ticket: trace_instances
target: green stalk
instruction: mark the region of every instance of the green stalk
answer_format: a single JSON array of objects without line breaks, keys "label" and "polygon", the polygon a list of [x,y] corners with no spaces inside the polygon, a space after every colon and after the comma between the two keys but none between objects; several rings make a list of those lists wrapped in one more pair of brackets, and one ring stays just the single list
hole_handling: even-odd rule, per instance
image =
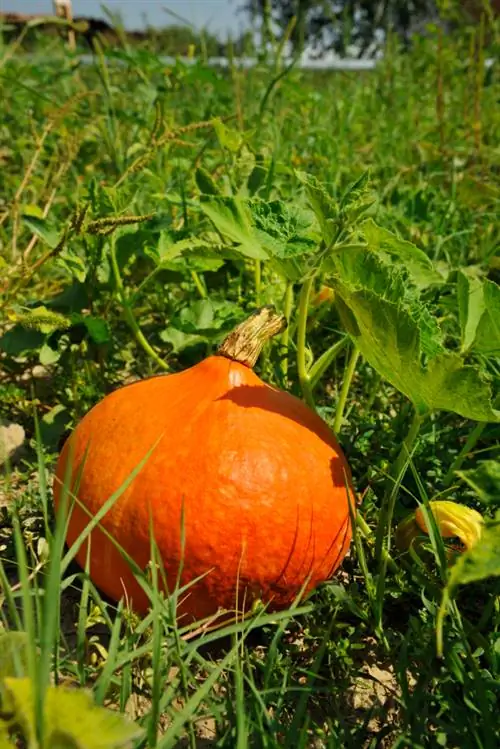
[{"label": "green stalk", "polygon": [[390,546],[386,549],[384,545],[384,538],[387,532],[389,539],[391,526],[399,487],[406,471],[412,450],[418,437],[423,419],[421,414],[415,411],[409,430],[401,449],[392,467],[390,477],[396,481],[388,487],[381,510],[375,541],[375,557],[379,562],[379,570],[375,603],[375,630],[382,630],[383,605],[387,572],[391,559],[389,552]]},{"label": "green stalk", "polygon": [[256,259],[254,269],[254,279],[255,291],[256,303],[257,307],[260,306],[261,283],[262,275],[262,266],[261,261]]},{"label": "green stalk", "polygon": [[[409,430],[404,440],[400,451],[390,470],[390,476],[383,503],[376,535],[375,550],[375,554],[377,559],[381,560],[382,556],[383,542],[386,530],[390,529],[393,516],[399,486],[404,476],[411,453],[419,434],[424,417],[420,413],[415,410]],[[382,560],[382,567],[385,562]]]},{"label": "green stalk", "polygon": [[333,428],[334,433],[338,434],[342,425],[343,417],[348,395],[360,353],[356,346],[354,346],[347,364],[343,381],[336,412]]},{"label": "green stalk", "polygon": [[197,272],[193,270],[191,273],[192,278],[199,294],[202,299],[206,299],[208,295],[207,294],[206,289],[202,280]]},{"label": "green stalk", "polygon": [[299,381],[304,399],[309,406],[315,409],[315,405],[312,393],[311,385],[306,363],[306,336],[308,309],[310,295],[314,279],[313,275],[303,283],[299,297],[299,305],[297,329],[297,365]]},{"label": "green stalk", "polygon": [[402,480],[406,471],[406,464],[409,459],[411,452],[419,434],[423,420],[423,416],[415,410],[410,427],[410,428],[399,453],[391,469],[391,476],[396,480]]},{"label": "green stalk", "polygon": [[149,343],[142,332],[134,316],[131,308],[127,299],[117,260],[115,249],[115,241],[113,236],[110,245],[110,251],[111,265],[115,281],[115,284],[119,299],[123,307],[125,319],[129,326],[137,342],[156,364],[168,372],[169,368],[165,361],[159,356]]},{"label": "green stalk", "polygon": [[380,384],[382,380],[382,376],[380,374],[376,373],[369,393],[368,398],[365,405],[366,411],[370,411],[373,406],[375,400],[377,396]]},{"label": "green stalk", "polygon": [[309,370],[309,374],[311,389],[313,391],[326,371],[338,355],[345,347],[349,341],[349,336],[347,334],[325,351],[314,363]]},{"label": "green stalk", "polygon": [[283,351],[283,357],[281,361],[281,368],[285,385],[286,383],[288,374],[289,358],[290,320],[293,308],[294,295],[292,282],[288,281],[286,287],[284,299],[284,313],[287,324],[281,336],[281,344]]},{"label": "green stalk", "polygon": [[455,458],[443,480],[443,487],[448,488],[452,482],[455,472],[460,469],[464,461],[472,450],[473,450],[487,425],[487,422],[478,422],[469,435],[462,449]]}]

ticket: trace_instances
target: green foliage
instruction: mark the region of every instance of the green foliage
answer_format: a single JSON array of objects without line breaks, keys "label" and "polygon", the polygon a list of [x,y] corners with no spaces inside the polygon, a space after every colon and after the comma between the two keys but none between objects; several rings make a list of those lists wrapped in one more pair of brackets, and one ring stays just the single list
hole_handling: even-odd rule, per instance
[{"label": "green foliage", "polygon": [[402,239],[386,229],[377,226],[372,219],[368,219],[360,225],[360,231],[369,249],[384,259],[393,260],[405,268],[411,280],[417,288],[424,289],[432,285],[444,283],[443,279],[436,270],[427,254],[418,248],[411,242]]},{"label": "green foliage", "polygon": [[483,313],[478,323],[477,327],[475,340],[473,345],[478,352],[487,356],[498,356],[500,353],[500,288],[496,283],[486,280],[483,287],[484,307]]},{"label": "green foliage", "polygon": [[268,259],[268,253],[258,244],[252,230],[252,223],[250,211],[242,199],[235,197],[216,197],[202,201],[201,208],[213,223],[218,232],[224,237],[235,243],[237,249],[241,254],[250,258],[262,260]]},{"label": "green foliage", "polygon": [[370,290],[352,290],[340,282],[335,287],[344,305],[339,310],[347,330],[368,362],[393,385],[410,399],[420,413],[437,410],[450,410],[467,418],[482,421],[500,421],[500,413],[491,406],[491,389],[476,368],[465,364],[459,356],[453,353],[437,354],[422,365],[422,339],[424,334],[419,323],[404,306],[378,297]]},{"label": "green foliage", "polygon": [[490,23],[496,8],[495,4],[470,2],[441,2],[434,0],[364,0],[358,3],[351,0],[244,0],[243,7],[254,17],[259,17],[265,38],[273,40],[276,27],[279,39],[291,37],[292,44],[300,49],[307,45],[321,56],[332,50],[344,56],[354,47],[360,54],[375,53],[379,48],[383,34],[392,33],[407,47],[413,30],[435,23],[439,18],[449,30],[458,24],[478,21],[482,10]]},{"label": "green foliage", "polygon": [[472,469],[459,471],[457,473],[474,491],[477,495],[482,503],[487,504],[496,505],[500,504],[500,462],[495,460],[486,460],[480,462],[477,467]]},{"label": "green foliage", "polygon": [[[0,79],[2,101],[0,229],[0,418],[21,423],[27,436],[20,461],[0,474],[0,618],[13,637],[25,631],[27,648],[12,679],[31,678],[9,693],[24,712],[32,699],[37,717],[26,728],[43,726],[41,706],[65,701],[56,723],[64,733],[72,697],[89,724],[130,712],[144,731],[131,745],[165,747],[210,742],[216,747],[401,746],[459,746],[495,749],[498,721],[498,639],[497,518],[500,361],[498,347],[498,176],[499,88],[494,66],[482,74],[482,27],[470,34],[415,37],[411,56],[399,56],[389,40],[384,59],[368,74],[286,71],[277,52],[272,62],[243,71],[232,61],[226,71],[179,60],[167,67],[142,40],[124,37],[119,50],[96,51],[90,66],[82,65],[54,39],[38,39],[44,62],[5,48]],[[265,349],[256,369],[265,381],[305,399],[335,430],[351,466],[359,502],[355,541],[338,580],[327,583],[297,610],[270,613],[257,609],[248,621],[231,623],[220,631],[174,621],[175,592],[166,599],[154,590],[154,566],[136,572],[152,595],[152,611],[143,619],[103,598],[86,573],[77,567],[52,516],[51,486],[54,461],[64,436],[95,403],[121,384],[162,372],[177,372],[213,353],[220,340],[253,309],[269,302],[287,317],[289,327]],[[465,505],[487,502],[484,543],[471,556],[449,556],[434,528],[425,539],[426,560],[396,551],[393,527],[429,500],[444,497]],[[449,596],[440,663],[435,660],[435,636],[443,588]],[[0,742],[8,747],[5,721],[0,724]]]},{"label": "green foliage", "polygon": [[178,353],[189,347],[202,343],[207,344],[211,343],[215,344],[221,341],[226,334],[242,319],[240,306],[224,301],[212,301],[208,299],[201,299],[186,307],[172,320],[172,324],[159,333],[161,340],[171,345],[174,353]]},{"label": "green foliage", "polygon": [[480,581],[492,576],[500,576],[500,513],[497,513],[494,519],[486,522],[479,542],[460,557],[453,567],[449,577],[447,586],[450,596],[454,593],[456,588],[461,585]]},{"label": "green foliage", "polygon": [[476,275],[460,270],[458,275],[457,290],[460,325],[462,333],[462,351],[474,350],[487,356],[500,354],[500,287],[492,281],[479,279]]},{"label": "green foliage", "polygon": [[[94,704],[91,695],[81,690],[49,686],[45,694],[44,713],[44,746],[62,748],[78,747],[82,749],[117,749],[142,736],[142,730],[119,715]],[[34,706],[33,683],[30,678],[25,676],[28,670],[27,650],[29,646],[24,632],[0,632],[0,739],[6,747],[14,746],[9,740],[9,733],[20,734],[30,747],[35,745],[37,735]]]}]

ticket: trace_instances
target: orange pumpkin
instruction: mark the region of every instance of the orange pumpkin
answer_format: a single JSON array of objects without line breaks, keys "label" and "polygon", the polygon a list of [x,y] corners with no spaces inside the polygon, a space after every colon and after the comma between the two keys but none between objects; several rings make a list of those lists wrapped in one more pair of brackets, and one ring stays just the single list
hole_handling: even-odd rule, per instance
[{"label": "orange pumpkin", "polygon": [[[56,468],[55,503],[59,507],[70,446],[72,454],[72,486],[78,480],[77,498],[93,516],[155,446],[151,454],[135,478],[100,522],[143,570],[150,561],[150,527],[165,567],[168,590],[174,587],[181,566],[180,582],[184,585],[204,575],[180,599],[178,614],[184,621],[212,616],[219,608],[247,610],[259,599],[278,610],[291,604],[304,585],[307,593],[331,576],[345,556],[351,539],[348,491],[351,487],[350,470],[334,435],[324,421],[298,398],[264,383],[252,370],[264,342],[283,328],[283,318],[266,306],[235,329],[215,354],[181,373],[156,376],[121,388],[107,396],[82,419],[64,446]],[[147,612],[149,601],[120,552],[98,527],[91,532],[90,575],[97,587],[116,601],[124,595],[137,613]],[[75,501],[69,520],[66,540],[70,546],[89,522],[89,514]],[[87,555],[87,541],[78,552],[77,561],[84,568]]]}]

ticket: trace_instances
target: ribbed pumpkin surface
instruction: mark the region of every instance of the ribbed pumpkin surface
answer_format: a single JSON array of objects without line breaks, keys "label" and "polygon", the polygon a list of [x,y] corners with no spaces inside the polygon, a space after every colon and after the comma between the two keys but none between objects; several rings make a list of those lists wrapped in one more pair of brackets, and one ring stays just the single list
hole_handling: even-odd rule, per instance
[{"label": "ribbed pumpkin surface", "polygon": [[[208,572],[189,592],[179,611],[188,619],[206,617],[221,607],[234,609],[238,595],[239,608],[250,606],[257,598],[272,602],[271,609],[290,605],[308,577],[307,591],[329,578],[343,559],[351,538],[346,480],[350,482],[348,465],[331,430],[312,410],[294,396],[266,385],[249,367],[222,356],[212,356],[180,374],[153,377],[122,388],[107,396],[84,417],[63,448],[57,467],[55,498],[57,507],[71,441],[73,448],[73,478],[87,453],[77,496],[94,515],[161,437],[145,466],[103,519],[102,524],[144,570],[150,558],[150,513],[157,542],[167,573],[169,587],[175,586],[181,558],[182,523],[184,538],[182,585]],[[99,529],[92,532],[90,575],[97,586],[116,601],[126,594],[136,612],[146,612],[148,601],[129,568],[111,543]],[[75,503],[68,529],[67,541],[71,545],[88,522],[88,517]],[[76,557],[81,567],[85,566],[87,547],[85,543]]]}]

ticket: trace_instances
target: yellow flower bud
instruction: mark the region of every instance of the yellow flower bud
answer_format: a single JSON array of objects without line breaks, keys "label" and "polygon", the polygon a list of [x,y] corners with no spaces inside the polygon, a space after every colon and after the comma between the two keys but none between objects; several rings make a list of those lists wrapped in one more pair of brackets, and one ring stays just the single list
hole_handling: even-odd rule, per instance
[{"label": "yellow flower bud", "polygon": [[[475,510],[468,507],[451,501],[443,500],[436,500],[429,503],[433,515],[442,537],[447,538],[457,537],[468,550],[479,540],[482,532],[483,522],[483,518],[481,514]],[[426,522],[421,508],[419,507],[415,513],[415,520],[421,530],[428,533]]]},{"label": "yellow flower bud", "polygon": [[[479,512],[463,505],[447,500],[434,500],[429,502],[429,506],[441,535],[444,539],[449,538],[458,538],[466,549],[470,549],[480,538],[483,526],[483,517]],[[398,524],[395,534],[395,542],[397,547],[403,551],[408,549],[414,540],[423,533],[428,534],[428,529],[423,510],[420,506],[415,512]]]}]

